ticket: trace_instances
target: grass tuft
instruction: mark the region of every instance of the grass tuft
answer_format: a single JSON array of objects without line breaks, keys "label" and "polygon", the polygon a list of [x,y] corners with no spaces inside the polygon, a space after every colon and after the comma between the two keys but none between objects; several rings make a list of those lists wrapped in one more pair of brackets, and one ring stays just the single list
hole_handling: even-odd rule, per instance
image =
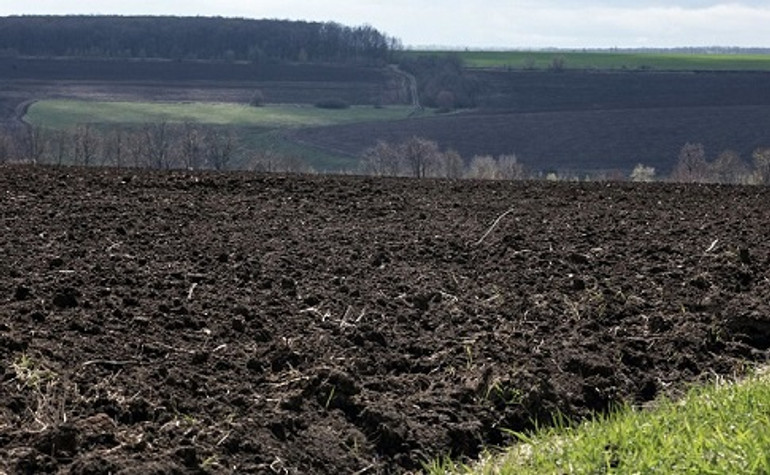
[{"label": "grass tuft", "polygon": [[555,427],[541,430],[532,435],[515,434],[520,443],[503,453],[489,454],[479,463],[473,466],[455,464],[445,459],[436,462],[425,468],[432,474],[448,473],[485,474],[599,473],[614,474],[649,473],[691,473],[710,474],[733,473],[770,473],[770,376],[759,373],[740,382],[722,382],[692,388],[682,400],[661,399],[653,409],[647,410],[626,406],[606,416],[575,426],[562,422]]}]

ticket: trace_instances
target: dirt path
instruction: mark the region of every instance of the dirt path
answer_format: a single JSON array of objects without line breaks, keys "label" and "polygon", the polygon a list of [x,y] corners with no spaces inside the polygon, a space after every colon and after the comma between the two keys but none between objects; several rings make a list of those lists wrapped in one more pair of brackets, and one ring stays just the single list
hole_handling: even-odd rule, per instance
[{"label": "dirt path", "polygon": [[416,78],[411,74],[401,69],[396,65],[389,65],[390,69],[396,74],[402,77],[407,88],[408,96],[410,99],[412,106],[417,110],[423,109],[420,103],[417,82]]},{"label": "dirt path", "polygon": [[766,361],[770,338],[770,242],[767,238],[769,190],[760,187],[464,182],[236,174],[151,173],[142,171],[4,166],[0,170],[0,471],[11,473],[397,473],[419,469],[421,462],[443,455],[475,457],[484,445],[510,442],[506,429],[523,430],[557,412],[576,419],[624,400],[639,405],[663,393],[677,393],[687,382],[740,373],[748,361]]}]

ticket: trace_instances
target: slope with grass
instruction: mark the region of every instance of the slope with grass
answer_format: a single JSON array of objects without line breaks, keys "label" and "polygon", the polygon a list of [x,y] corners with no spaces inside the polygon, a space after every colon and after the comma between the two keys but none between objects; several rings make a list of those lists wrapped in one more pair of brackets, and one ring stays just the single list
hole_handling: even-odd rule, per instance
[{"label": "slope with grass", "polygon": [[610,414],[580,425],[570,425],[564,421],[554,427],[544,428],[533,435],[515,434],[520,442],[509,450],[487,455],[482,462],[472,465],[457,465],[448,460],[434,462],[430,467],[430,474],[441,475],[450,473],[487,474],[601,473],[621,474],[628,473],[678,473],[749,474],[770,473],[770,381],[765,370],[742,381],[724,382],[693,387],[682,399],[663,398],[647,410],[625,406]]},{"label": "slope with grass", "polygon": [[299,128],[401,120],[414,115],[414,109],[410,106],[353,106],[343,109],[325,109],[310,105],[288,104],[271,104],[261,107],[257,107],[228,103],[204,103],[132,102],[65,100],[44,100],[33,103],[28,109],[24,119],[30,124],[48,131],[73,129],[83,124],[94,125],[95,129],[104,132],[117,128],[137,128],[149,123],[197,124],[225,129],[237,137],[239,146],[233,165],[239,168],[251,168],[253,164],[249,161],[255,154],[268,152],[283,157],[291,157],[302,160],[316,170],[322,172],[350,171],[356,169],[357,161],[335,151],[327,151],[303,146],[285,138],[286,130]]}]

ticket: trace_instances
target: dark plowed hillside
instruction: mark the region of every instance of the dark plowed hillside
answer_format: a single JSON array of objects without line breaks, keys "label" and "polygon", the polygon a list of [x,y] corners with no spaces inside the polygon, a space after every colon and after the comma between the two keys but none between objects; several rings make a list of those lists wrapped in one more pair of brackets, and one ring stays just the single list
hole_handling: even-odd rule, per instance
[{"label": "dark plowed hillside", "polygon": [[735,150],[747,161],[751,161],[751,154],[756,148],[770,146],[770,106],[733,106],[727,107],[672,108],[511,113],[483,111],[395,122],[304,129],[291,132],[291,136],[303,142],[360,156],[365,149],[375,145],[377,140],[399,142],[414,136],[424,137],[437,141],[441,147],[457,150],[468,160],[475,155],[515,154],[532,171],[554,171],[577,174],[620,171],[627,176],[637,163],[655,167],[659,174],[667,175],[676,163],[680,149],[687,143],[702,143],[711,159],[726,150]]},{"label": "dark plowed hillside", "polygon": [[505,429],[524,430],[558,411],[569,417],[582,417],[621,401],[641,403],[695,380],[738,373],[750,361],[766,361],[770,338],[770,249],[766,208],[770,195],[766,188],[381,180],[346,177],[294,177],[239,174],[227,175],[51,168],[0,167],[0,471],[11,473],[396,473],[419,468],[422,461],[443,455],[476,456],[484,445],[508,442]]},{"label": "dark plowed hillside", "polygon": [[482,86],[477,101],[480,108],[503,109],[515,112],[534,111],[590,110],[662,108],[750,106],[770,106],[770,74],[766,72],[637,72],[579,71],[547,72],[538,71],[524,72],[508,72],[492,70],[476,70],[470,74]]},{"label": "dark plowed hillside", "polygon": [[577,174],[618,171],[627,174],[639,163],[655,167],[659,173],[668,174],[676,161],[680,149],[687,142],[702,143],[712,158],[726,150],[738,151],[747,161],[756,148],[770,146],[770,74],[756,72],[643,72],[628,73],[608,72],[522,72],[476,71],[472,73],[481,89],[478,95],[479,111],[397,123],[364,124],[297,131],[296,138],[303,142],[357,156],[379,139],[401,141],[416,135],[437,141],[442,147],[455,149],[469,160],[474,155],[514,153],[534,171],[554,171]]},{"label": "dark plowed hillside", "polygon": [[79,59],[16,58],[0,58],[0,79],[11,80],[78,80],[101,81],[293,81],[316,82],[344,82],[381,81],[384,73],[381,69],[358,67],[309,64],[268,63],[263,65],[244,63],[210,62],[202,61]]}]

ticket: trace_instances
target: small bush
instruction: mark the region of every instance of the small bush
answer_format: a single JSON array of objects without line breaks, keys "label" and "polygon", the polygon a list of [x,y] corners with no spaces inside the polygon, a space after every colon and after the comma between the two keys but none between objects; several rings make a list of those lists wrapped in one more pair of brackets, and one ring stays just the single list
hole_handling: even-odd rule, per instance
[{"label": "small bush", "polygon": [[350,107],[350,104],[346,101],[342,99],[338,98],[327,98],[319,101],[315,103],[315,107],[323,109],[346,109]]},{"label": "small bush", "polygon": [[265,105],[265,96],[261,90],[255,90],[249,101],[249,105],[253,107],[261,107]]}]

